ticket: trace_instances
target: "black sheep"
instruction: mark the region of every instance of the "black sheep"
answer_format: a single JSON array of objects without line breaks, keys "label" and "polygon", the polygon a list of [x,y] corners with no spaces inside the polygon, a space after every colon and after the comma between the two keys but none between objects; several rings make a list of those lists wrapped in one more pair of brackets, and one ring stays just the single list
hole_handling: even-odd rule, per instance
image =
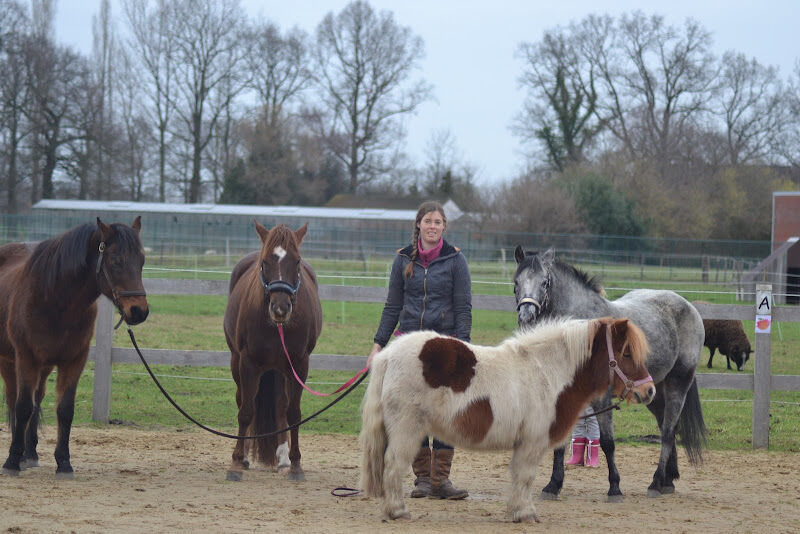
[{"label": "black sheep", "polygon": [[732,369],[729,361],[733,360],[738,370],[742,371],[745,364],[749,358],[752,351],[749,340],[744,330],[742,320],[727,320],[703,319],[705,334],[704,344],[710,351],[707,367],[712,369],[712,361],[716,348],[722,354],[726,356],[728,370]]}]

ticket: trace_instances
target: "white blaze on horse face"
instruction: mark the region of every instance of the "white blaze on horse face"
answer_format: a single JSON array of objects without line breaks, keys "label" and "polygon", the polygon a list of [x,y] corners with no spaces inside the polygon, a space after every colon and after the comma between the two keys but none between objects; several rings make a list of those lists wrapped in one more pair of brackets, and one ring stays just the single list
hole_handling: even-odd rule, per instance
[{"label": "white blaze on horse face", "polygon": [[[278,264],[285,257],[287,253],[285,249],[280,246],[276,246],[273,251],[273,255],[277,258]],[[282,278],[280,270],[280,266],[278,266],[278,280],[282,280]]]}]

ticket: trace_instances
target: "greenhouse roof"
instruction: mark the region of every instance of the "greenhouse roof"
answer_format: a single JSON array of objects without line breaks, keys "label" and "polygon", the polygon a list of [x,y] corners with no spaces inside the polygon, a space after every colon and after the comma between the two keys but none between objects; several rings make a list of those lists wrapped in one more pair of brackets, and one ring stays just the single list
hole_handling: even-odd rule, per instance
[{"label": "greenhouse roof", "polygon": [[65,200],[44,199],[33,205],[32,209],[61,210],[78,210],[96,212],[130,212],[143,213],[231,215],[251,216],[255,217],[288,216],[300,218],[333,218],[337,219],[390,220],[414,221],[417,210],[403,210],[360,208],[339,208],[296,206],[268,206],[246,205],[200,204],[112,201]]}]

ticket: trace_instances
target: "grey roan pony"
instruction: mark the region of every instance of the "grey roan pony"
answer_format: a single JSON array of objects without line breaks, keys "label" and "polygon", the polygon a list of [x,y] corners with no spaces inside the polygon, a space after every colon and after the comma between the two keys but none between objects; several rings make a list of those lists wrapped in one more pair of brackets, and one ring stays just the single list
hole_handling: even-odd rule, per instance
[{"label": "grey roan pony", "polygon": [[[706,434],[695,376],[704,341],[704,330],[701,316],[690,303],[672,291],[642,289],[631,291],[615,301],[607,300],[597,280],[571,265],[556,259],[552,248],[543,253],[525,252],[517,245],[515,252],[517,267],[514,277],[519,326],[533,325],[543,317],[568,316],[587,319],[608,316],[629,318],[644,331],[651,351],[646,363],[656,385],[656,398],[647,407],[655,416],[661,431],[661,450],[659,463],[647,492],[648,496],[655,497],[674,492],[673,481],[679,478],[675,437],[679,433],[691,465],[697,466],[702,460],[701,454]],[[597,415],[601,433],[601,446],[607,460],[609,475],[608,501],[617,502],[623,498],[618,484],[620,479],[614,458],[614,434],[611,410]],[[554,451],[553,471],[550,481],[542,491],[542,499],[556,499],[563,485],[565,446]],[[592,405],[596,411],[610,403],[610,395]]]}]

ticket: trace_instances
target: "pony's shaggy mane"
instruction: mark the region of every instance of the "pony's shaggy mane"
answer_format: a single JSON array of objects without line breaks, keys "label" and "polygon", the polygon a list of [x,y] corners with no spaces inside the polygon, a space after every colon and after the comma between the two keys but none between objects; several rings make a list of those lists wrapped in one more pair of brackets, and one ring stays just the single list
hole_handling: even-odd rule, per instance
[{"label": "pony's shaggy mane", "polygon": [[[511,338],[504,341],[501,346],[532,358],[542,359],[552,357],[549,351],[532,351],[527,347],[557,344],[561,342],[565,343],[567,347],[567,357],[577,363],[584,361],[591,356],[591,344],[598,330],[606,328],[611,319],[582,320],[567,318],[550,318],[540,321],[535,327],[519,329]],[[627,325],[628,330],[625,343],[621,349],[621,353],[629,353],[635,364],[646,364],[649,347],[645,336],[642,330],[632,322],[628,320]]]},{"label": "pony's shaggy mane", "polygon": [[[554,263],[554,267],[577,280],[589,289],[605,297],[605,292],[601,282],[601,278],[597,275],[590,275],[584,271],[570,264],[563,261],[559,258],[555,258]],[[525,251],[525,257],[519,264],[516,271],[515,278],[525,269],[530,268],[534,270],[544,270],[538,257],[536,251]]]},{"label": "pony's shaggy mane", "polygon": [[570,264],[564,262],[557,258],[554,260],[554,265],[562,271],[567,273],[576,279],[588,288],[597,293],[605,297],[605,292],[601,282],[601,278],[597,275],[593,276],[578,268]]},{"label": "pony's shaggy mane", "polygon": [[[567,318],[554,318],[541,321],[535,327],[520,329],[511,337],[502,343],[501,347],[524,355],[529,358],[545,359],[553,357],[552,351],[530,349],[535,346],[565,344],[567,349],[567,357],[576,364],[586,360],[590,356],[591,344],[591,338],[589,334],[590,321]],[[563,358],[560,354],[557,358]]]}]

